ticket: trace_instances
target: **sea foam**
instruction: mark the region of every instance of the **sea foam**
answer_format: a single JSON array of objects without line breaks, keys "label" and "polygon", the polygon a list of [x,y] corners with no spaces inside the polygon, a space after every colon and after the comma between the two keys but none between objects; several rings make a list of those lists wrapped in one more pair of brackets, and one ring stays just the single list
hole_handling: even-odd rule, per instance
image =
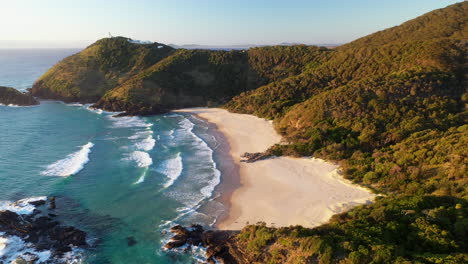
[{"label": "sea foam", "polygon": [[34,211],[35,207],[34,205],[30,204],[30,202],[33,202],[37,201],[46,200],[46,196],[41,196],[39,197],[33,197],[20,200],[17,201],[12,203],[13,202],[5,201],[0,201],[0,211],[2,211],[6,210],[14,212],[18,214],[30,214]]},{"label": "sea foam", "polygon": [[32,256],[33,254],[39,258],[33,263],[44,263],[49,260],[50,256],[51,256],[51,252],[47,250],[43,251],[38,251],[32,248],[19,237],[17,236],[6,236],[4,233],[0,232],[0,254],[1,258],[7,262],[4,263],[16,263],[15,260],[20,257],[27,261],[33,261]]},{"label": "sea foam", "polygon": [[116,128],[124,128],[143,127],[151,127],[152,125],[153,124],[147,122],[143,119],[139,117],[135,116],[130,116],[132,117],[127,116],[123,117],[112,117],[113,116],[110,117],[113,122],[113,127]]},{"label": "sea foam", "polygon": [[151,157],[150,156],[147,152],[139,151],[133,151],[126,160],[130,160],[136,162],[137,166],[144,169],[141,175],[137,181],[134,183],[137,184],[144,182],[147,173],[149,168],[149,166],[151,166],[153,162]]},{"label": "sea foam", "polygon": [[153,149],[155,145],[156,141],[152,136],[153,135],[149,135],[141,141],[136,143],[135,146],[138,149],[145,151],[149,151]]},{"label": "sea foam", "polygon": [[91,142],[84,145],[77,151],[66,156],[66,158],[57,161],[47,166],[46,170],[40,173],[43,175],[50,176],[60,176],[64,177],[76,174],[84,168],[85,164],[89,162],[89,155],[91,152],[91,148],[95,145]]},{"label": "sea foam", "polygon": [[[4,263],[13,263],[16,258],[21,257],[27,261],[32,261],[31,256],[37,256],[37,259],[35,263],[44,263],[51,257],[51,252],[47,250],[43,251],[39,251],[31,247],[30,243],[25,243],[20,237],[16,236],[8,236],[4,233],[0,231],[0,264],[2,260],[7,261]],[[8,210],[16,213],[22,215],[30,214],[35,210],[35,206],[29,203],[32,202],[44,200],[48,198],[45,196],[38,197],[33,197],[20,200],[15,202],[5,201],[0,201],[0,211]]]},{"label": "sea foam", "polygon": [[183,163],[180,151],[175,157],[164,161],[163,160],[162,164],[155,170],[167,176],[168,180],[167,181],[164,185],[164,188],[167,188],[171,186],[177,179],[182,173],[183,169]]},{"label": "sea foam", "polygon": [[135,151],[130,154],[130,155],[127,159],[127,160],[131,160],[135,162],[136,163],[138,167],[142,168],[151,166],[153,162],[152,159],[148,153],[141,151]]},{"label": "sea foam", "polygon": [[197,153],[200,157],[201,160],[209,160],[210,164],[210,168],[212,172],[212,178],[207,181],[207,185],[200,190],[204,197],[205,198],[210,198],[213,194],[215,187],[220,183],[221,173],[217,168],[217,165],[213,157],[213,150],[209,147],[207,143],[193,132],[193,127],[194,129],[195,124],[188,119],[184,117],[179,123],[180,126],[186,130],[196,143],[195,146],[197,149]]},{"label": "sea foam", "polygon": [[[172,142],[175,146],[186,145],[195,156],[187,156],[187,164],[183,163],[191,173],[187,177],[182,184],[166,193],[170,197],[180,202],[184,205],[177,210],[178,213],[176,217],[161,224],[160,228],[166,227],[166,225],[174,223],[183,218],[195,218],[203,214],[197,211],[204,203],[213,197],[214,191],[220,180],[221,173],[217,168],[213,155],[213,151],[205,141],[201,137],[194,133],[195,124],[188,119],[182,116],[170,116],[180,118],[178,124],[179,129],[174,130]],[[198,192],[192,192],[194,186],[198,186]],[[173,184],[170,179],[166,184]]]}]

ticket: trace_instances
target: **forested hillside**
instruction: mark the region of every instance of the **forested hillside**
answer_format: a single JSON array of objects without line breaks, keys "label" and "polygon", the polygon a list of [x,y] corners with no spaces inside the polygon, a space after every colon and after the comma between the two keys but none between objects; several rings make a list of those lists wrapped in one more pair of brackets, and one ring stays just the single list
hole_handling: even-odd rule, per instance
[{"label": "forested hillside", "polygon": [[[328,159],[342,161],[346,177],[360,183],[370,185],[377,190],[414,193],[416,189],[428,193],[450,194],[468,198],[466,174],[466,150],[461,142],[467,142],[466,124],[467,74],[466,54],[468,31],[466,25],[468,4],[460,3],[441,10],[437,10],[393,28],[376,33],[330,51],[326,60],[316,68],[306,69],[303,73],[237,96],[226,105],[229,110],[244,113],[250,113],[275,120],[275,127],[291,144],[274,146],[270,151],[277,155],[312,155]],[[414,142],[428,135],[437,135],[442,139],[436,144],[445,145],[427,152],[417,152],[403,160],[387,158],[396,148],[411,148],[422,145]],[[407,166],[414,159],[420,160],[416,166]],[[445,167],[456,167],[459,172],[451,172]],[[426,184],[434,187],[423,188]],[[441,156],[446,158],[433,158]]]},{"label": "forested hillside", "polygon": [[238,237],[235,248],[246,248],[241,254],[252,263],[468,263],[468,221],[467,217],[468,175],[467,75],[468,3],[462,2],[427,14],[393,28],[378,32],[332,50],[325,61],[313,68],[304,69],[302,73],[239,95],[225,105],[229,110],[244,113],[250,113],[274,120],[275,127],[287,140],[288,144],[274,146],[268,151],[275,155],[311,155],[341,162],[345,178],[369,187],[383,195],[374,204],[357,207],[346,213],[334,216],[329,224],[312,229],[297,227],[272,229],[262,224],[247,226]]},{"label": "forested hillside", "polygon": [[280,46],[255,48],[245,51],[224,51],[175,49],[159,43],[147,44],[138,44],[127,38],[115,37],[100,40],[79,53],[65,59],[53,67],[34,84],[32,91],[33,95],[43,98],[56,99],[72,102],[96,103],[95,107],[113,111],[124,111],[128,114],[138,115],[157,114],[177,108],[196,106],[219,106],[227,102],[233,97],[243,92],[251,90],[268,83],[299,74],[303,69],[324,61],[328,50],[324,48],[300,45],[296,46]]},{"label": "forested hillside", "polygon": [[231,252],[235,255],[242,254],[244,263],[468,263],[468,229],[467,208],[468,190],[468,135],[467,88],[468,2],[462,2],[429,13],[392,28],[375,33],[334,49],[309,46],[282,46],[255,48],[244,51],[177,50],[162,44],[135,44],[123,37],[100,40],[83,51],[60,62],[36,82],[32,91],[35,96],[71,101],[92,102],[98,107],[114,111],[125,111],[129,114],[156,114],[176,108],[195,106],[222,106],[232,112],[247,113],[274,120],[275,129],[285,138],[285,144],[273,146],[267,152],[272,155],[313,156],[340,162],[345,178],[370,188],[383,195],[374,204],[357,207],[332,219],[331,223],[314,229],[295,227],[275,229],[261,224],[246,227],[234,242],[243,252]]}]

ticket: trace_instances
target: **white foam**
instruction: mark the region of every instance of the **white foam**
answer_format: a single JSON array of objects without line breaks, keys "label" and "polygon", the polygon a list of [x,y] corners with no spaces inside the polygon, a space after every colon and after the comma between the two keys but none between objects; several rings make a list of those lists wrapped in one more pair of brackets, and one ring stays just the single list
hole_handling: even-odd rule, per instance
[{"label": "white foam", "polygon": [[137,166],[143,168],[151,166],[153,162],[149,154],[145,152],[141,151],[135,151],[130,154],[130,156],[126,159],[129,160],[136,162]]},{"label": "white foam", "polygon": [[208,183],[208,185],[201,189],[200,192],[207,198],[211,197],[216,187],[220,182],[221,176],[221,172],[216,168],[216,164],[214,162],[214,166],[213,170],[214,176]]},{"label": "white foam", "polygon": [[146,131],[139,131],[137,132],[133,135],[127,138],[132,140],[139,139],[140,139],[147,136],[154,133],[152,132],[154,131],[148,130],[144,130]]},{"label": "white foam", "polygon": [[87,104],[75,103],[71,103],[66,105],[72,106],[79,107],[81,108],[100,115],[106,114],[109,115],[115,115],[123,112],[117,112],[105,111],[101,109],[92,107],[93,104]]},{"label": "white foam", "polygon": [[65,105],[71,106],[75,106],[80,107],[85,106],[83,104],[79,103],[69,103]]},{"label": "white foam", "polygon": [[175,157],[167,160],[164,160],[161,165],[160,164],[156,170],[157,171],[167,176],[168,178],[167,182],[164,184],[164,188],[167,188],[171,186],[177,179],[182,173],[183,169],[183,164],[182,159],[180,151]]},{"label": "white foam", "polygon": [[156,141],[150,134],[149,136],[148,136],[140,142],[136,143],[135,146],[138,149],[145,151],[149,151],[153,149],[155,145]]},{"label": "white foam", "polygon": [[170,130],[168,134],[168,136],[172,139],[174,139],[174,130]]},{"label": "white foam", "polygon": [[148,171],[148,168],[145,168],[140,177],[134,184],[139,184],[144,182],[146,175]]},{"label": "white foam", "polygon": [[52,255],[49,250],[39,251],[33,248],[31,244],[24,242],[20,237],[16,236],[6,236],[5,233],[0,232],[0,254],[1,260],[6,261],[0,263],[14,263],[15,260],[20,257],[27,262],[35,260],[34,263],[51,263],[48,262]]},{"label": "white foam", "polygon": [[19,200],[15,202],[4,201],[0,201],[0,211],[4,211],[6,210],[14,212],[18,214],[30,214],[34,211],[35,207],[34,205],[30,204],[30,202],[40,201],[42,200],[46,200],[46,196],[42,196],[38,197],[33,197],[20,200]]},{"label": "white foam", "polygon": [[32,107],[36,107],[39,105],[29,105],[23,106],[12,104],[7,104],[9,105],[1,104],[0,102],[0,106],[11,107],[17,108]]},{"label": "white foam", "polygon": [[[78,248],[73,247],[71,252],[64,253],[63,257],[51,259],[52,253],[48,250],[39,251],[35,249],[33,244],[27,243],[17,236],[7,236],[4,232],[0,232],[0,263],[13,263],[19,256],[27,262],[32,262],[40,264],[47,263],[64,263],[77,264],[82,263],[82,250]],[[15,202],[4,201],[0,201],[0,211],[5,210],[13,211],[18,214],[30,214],[34,211],[35,207],[29,203],[32,202],[46,200],[47,196],[40,196],[38,197],[33,197],[19,200]]]},{"label": "white foam", "polygon": [[[216,187],[220,182],[221,173],[217,168],[213,155],[213,151],[204,140],[193,132],[195,124],[184,117],[179,121],[179,128],[174,131],[174,139],[173,143],[177,145],[182,144],[191,146],[193,152],[196,153],[196,157],[189,157],[186,165],[190,167],[191,173],[184,181],[182,185],[177,187],[166,193],[166,194],[185,205],[177,210],[178,214],[175,218],[162,224],[160,227],[163,227],[175,222],[182,218],[189,217],[194,217],[200,213],[197,211],[205,202],[213,197],[214,191]],[[200,186],[199,193],[194,193],[189,189],[193,188],[193,184]]]},{"label": "white foam", "polygon": [[145,122],[146,121],[141,118],[136,116],[127,116],[123,117],[110,117],[113,122],[113,127],[116,128],[123,128],[142,127],[151,127],[152,125],[151,123]]},{"label": "white foam", "polygon": [[147,152],[139,151],[134,151],[125,159],[127,160],[134,161],[137,165],[139,167],[144,169],[141,175],[137,181],[133,184],[139,184],[143,182],[144,182],[149,166],[151,166],[153,162],[151,157],[150,156]]},{"label": "white foam", "polygon": [[76,174],[84,168],[85,164],[89,162],[89,155],[91,152],[91,148],[95,145],[91,142],[89,142],[82,146],[80,150],[70,154],[65,158],[57,161],[47,166],[46,170],[40,173],[43,175],[50,176],[60,176],[64,177]]},{"label": "white foam", "polygon": [[179,123],[180,126],[188,131],[189,133],[198,144],[199,149],[198,154],[205,159],[209,159],[211,163],[211,169],[213,172],[213,177],[209,180],[207,185],[200,190],[205,198],[210,198],[213,194],[215,187],[220,183],[221,173],[217,168],[216,163],[213,158],[213,151],[206,142],[196,135],[193,131],[195,124],[188,119],[184,117]]}]

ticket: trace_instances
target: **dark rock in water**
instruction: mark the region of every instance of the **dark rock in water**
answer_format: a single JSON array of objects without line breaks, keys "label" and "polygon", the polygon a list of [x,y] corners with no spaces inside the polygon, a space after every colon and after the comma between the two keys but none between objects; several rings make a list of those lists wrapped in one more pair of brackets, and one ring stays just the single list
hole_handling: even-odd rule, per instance
[{"label": "dark rock in water", "polygon": [[[21,214],[7,210],[0,211],[0,232],[4,232],[7,236],[18,236],[27,243],[32,244],[34,249],[40,251],[47,250],[51,251],[52,257],[57,256],[61,256],[65,253],[71,251],[73,247],[87,247],[86,237],[87,235],[85,232],[70,226],[63,226],[58,222],[53,220],[50,215],[46,213],[42,214],[41,210],[35,209],[31,214]],[[34,260],[31,260],[34,255],[30,258],[24,254],[13,263],[34,263]],[[29,202],[29,203],[36,206],[45,206],[45,200]]]},{"label": "dark rock in water", "polygon": [[53,196],[49,198],[49,209],[54,210],[52,209],[56,209],[56,201],[55,196],[54,198]]},{"label": "dark rock in water", "polygon": [[28,202],[28,203],[37,207],[38,206],[44,205],[46,202],[45,200],[38,200],[36,201],[32,201]]},{"label": "dark rock in water", "polygon": [[215,263],[219,262],[228,264],[234,264],[241,263],[232,255],[240,255],[234,252],[238,249],[234,247],[235,243],[233,242],[235,237],[239,232],[237,231],[227,231],[215,230],[205,231],[201,225],[192,225],[191,227],[187,228],[178,225],[171,228],[170,230],[174,235],[171,241],[166,244],[164,248],[171,249],[178,248],[187,245],[188,247],[195,246],[202,246],[207,248],[207,259],[208,263]]},{"label": "dark rock in water", "polygon": [[25,106],[36,105],[40,103],[28,92],[29,93],[23,93],[13,88],[0,86],[0,104],[8,105],[13,104],[11,105]]},{"label": "dark rock in water", "polygon": [[241,161],[241,162],[245,162],[250,163],[261,160],[266,159],[271,157],[271,154],[265,153],[249,153],[245,152],[241,157],[246,159],[242,160]]},{"label": "dark rock in water", "polygon": [[56,226],[56,227],[51,229],[48,233],[50,239],[54,240],[56,245],[59,247],[61,247],[65,245],[70,245],[82,247],[87,245],[86,240],[86,233],[73,227],[67,227]]},{"label": "dark rock in water", "polygon": [[170,249],[181,247],[186,244],[187,240],[185,239],[181,239],[177,240],[173,240],[169,242],[165,245],[165,248]]},{"label": "dark rock in water", "polygon": [[137,243],[136,239],[132,236],[128,237],[127,238],[127,244],[130,248],[131,247],[137,244]]}]

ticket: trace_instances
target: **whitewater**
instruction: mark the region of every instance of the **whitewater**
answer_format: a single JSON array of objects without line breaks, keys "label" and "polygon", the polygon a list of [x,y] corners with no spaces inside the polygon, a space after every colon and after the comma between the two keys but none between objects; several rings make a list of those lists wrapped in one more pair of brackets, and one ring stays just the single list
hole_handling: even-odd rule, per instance
[{"label": "whitewater", "polygon": [[84,168],[85,164],[89,162],[89,155],[91,152],[91,148],[95,145],[91,142],[89,142],[81,147],[80,150],[70,154],[65,158],[57,161],[52,164],[48,165],[46,170],[40,173],[43,175],[52,176],[60,176],[64,177],[76,174]]}]

